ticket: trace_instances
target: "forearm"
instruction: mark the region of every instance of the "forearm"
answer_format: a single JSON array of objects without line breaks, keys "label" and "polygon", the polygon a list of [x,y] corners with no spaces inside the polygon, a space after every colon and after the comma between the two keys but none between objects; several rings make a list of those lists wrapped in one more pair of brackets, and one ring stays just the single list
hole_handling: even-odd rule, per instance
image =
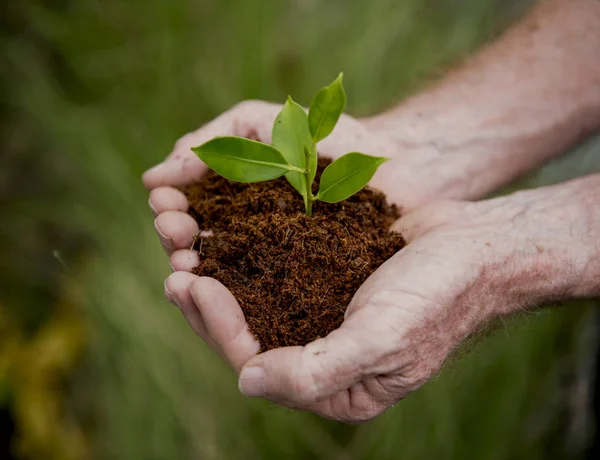
[{"label": "forearm", "polygon": [[401,155],[403,151],[420,151],[423,167],[439,179],[438,190],[432,191],[436,197],[467,199],[480,198],[575,144],[584,137],[598,130],[600,124],[600,0],[551,0],[541,4],[526,18],[431,89],[410,99],[395,109],[369,120],[370,125],[393,138]]}]

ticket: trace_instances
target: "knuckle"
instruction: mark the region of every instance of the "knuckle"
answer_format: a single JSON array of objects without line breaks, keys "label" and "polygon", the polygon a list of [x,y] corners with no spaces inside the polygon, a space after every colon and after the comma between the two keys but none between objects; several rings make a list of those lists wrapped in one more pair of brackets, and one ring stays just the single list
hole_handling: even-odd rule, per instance
[{"label": "knuckle", "polygon": [[358,405],[353,405],[352,403],[343,409],[335,411],[332,415],[332,418],[336,421],[351,425],[359,425],[371,421],[381,415],[390,405],[383,405],[379,403],[373,398],[369,397],[367,400]]},{"label": "knuckle", "polygon": [[406,394],[414,391],[422,386],[430,380],[436,373],[438,368],[427,365],[424,363],[420,363],[420,364],[404,371],[401,377],[399,377],[399,381]]},{"label": "knuckle", "polygon": [[375,399],[371,397],[368,402],[359,407],[352,408],[348,414],[343,418],[347,423],[356,425],[366,423],[376,418],[384,412],[387,407],[386,405],[379,404]]},{"label": "knuckle", "polygon": [[411,360],[398,368],[394,373],[375,377],[375,381],[377,386],[376,401],[379,406],[386,407],[390,406],[403,399],[411,393],[415,391],[433,378],[440,368],[441,364],[438,367],[437,360],[429,359],[423,357],[413,356]]}]

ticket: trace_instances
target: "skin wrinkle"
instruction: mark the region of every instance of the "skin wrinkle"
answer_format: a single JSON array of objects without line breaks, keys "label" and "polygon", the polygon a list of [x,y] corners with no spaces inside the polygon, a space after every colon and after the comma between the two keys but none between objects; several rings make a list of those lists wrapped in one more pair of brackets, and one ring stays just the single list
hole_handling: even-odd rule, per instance
[{"label": "skin wrinkle", "polygon": [[365,381],[365,387],[368,388],[369,393],[373,395],[374,399],[378,400],[383,407],[393,406],[397,399],[404,394],[408,394],[411,390],[406,387],[406,383],[402,381],[401,373],[396,373],[398,374],[376,376]]},{"label": "skin wrinkle", "polygon": [[[396,398],[390,395],[397,394],[397,390],[390,391],[391,387],[385,387],[374,378],[367,379],[362,383],[355,385],[348,390],[339,394],[343,397],[332,398],[334,405],[341,405],[342,418],[352,424],[363,423],[373,419],[382,413],[393,404]],[[400,391],[408,391],[404,389]],[[347,403],[344,403],[346,399]]]},{"label": "skin wrinkle", "polygon": [[346,408],[346,419],[352,419],[357,412],[363,415],[360,420],[356,420],[356,423],[363,423],[363,422],[371,419],[378,414],[381,413],[382,405],[378,404],[376,400],[371,393],[366,390],[365,386],[361,381],[355,385],[347,392],[341,394],[348,394],[348,403],[344,405]]}]

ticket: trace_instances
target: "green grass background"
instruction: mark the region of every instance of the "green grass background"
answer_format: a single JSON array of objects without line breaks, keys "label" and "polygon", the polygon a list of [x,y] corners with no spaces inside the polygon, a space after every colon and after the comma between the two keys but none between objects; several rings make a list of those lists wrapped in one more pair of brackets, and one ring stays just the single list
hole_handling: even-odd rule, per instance
[{"label": "green grass background", "polygon": [[[33,323],[46,315],[42,300],[61,283],[69,284],[68,296],[85,311],[88,353],[69,396],[92,441],[94,456],[100,459],[499,459],[574,458],[583,444],[581,430],[572,428],[579,414],[571,408],[572,387],[589,357],[576,352],[588,346],[590,310],[567,308],[516,318],[473,343],[448,364],[441,375],[374,422],[358,427],[345,426],[239,396],[235,377],[188,328],[176,310],[162,298],[162,282],[170,269],[156,239],[140,174],[163,158],[178,137],[246,98],[282,101],[288,93],[306,105],[314,92],[344,70],[351,115],[375,114],[432,81],[523,13],[530,2],[494,0],[262,0],[81,0],[31,0],[4,5],[8,25],[2,35],[3,142],[12,159],[4,169],[5,180],[12,178],[10,198],[0,202],[4,217],[0,232],[8,257],[0,265],[6,284],[4,307]],[[63,253],[74,274],[63,278],[50,253],[56,248]],[[533,176],[525,185],[560,180],[547,171]],[[44,228],[58,229],[53,248],[44,237]],[[36,255],[22,261],[19,251]],[[589,148],[577,158],[590,158]]]}]

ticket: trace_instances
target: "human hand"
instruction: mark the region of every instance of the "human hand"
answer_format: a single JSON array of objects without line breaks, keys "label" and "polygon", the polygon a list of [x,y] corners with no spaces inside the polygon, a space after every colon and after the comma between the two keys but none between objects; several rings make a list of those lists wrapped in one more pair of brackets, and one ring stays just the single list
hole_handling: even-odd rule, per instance
[{"label": "human hand", "polygon": [[[155,217],[155,226],[163,247],[170,257],[170,264],[173,270],[188,271],[199,264],[197,256],[188,250],[198,230],[196,222],[187,214],[188,202],[184,194],[175,187],[199,180],[208,169],[190,149],[217,136],[233,135],[253,138],[270,143],[272,124],[282,106],[261,101],[244,101],[208,124],[178,140],[173,150],[163,162],[149,170],[143,176],[144,185],[150,190],[149,204]],[[438,159],[439,153],[426,144],[418,146],[403,145],[392,139],[380,119],[356,119],[344,114],[331,135],[319,144],[319,154],[335,158],[351,151],[360,151],[368,154],[391,157],[384,168],[380,168],[370,182],[371,186],[379,189],[387,195],[388,200],[397,204],[405,211],[432,200],[449,196],[460,196],[463,189],[467,191],[468,179],[459,174],[460,165],[453,169],[447,160]]]},{"label": "human hand", "polygon": [[[451,162],[441,158],[436,148],[426,143],[415,145],[404,143],[391,134],[381,117],[356,119],[343,113],[333,133],[318,144],[319,154],[335,159],[351,151],[357,151],[376,156],[385,156],[391,159],[384,168],[380,168],[370,182],[371,186],[384,192],[389,200],[399,205],[406,211],[431,200],[450,196],[459,198],[463,190],[467,193],[468,177],[460,171],[460,166],[453,168]],[[192,147],[200,145],[215,137],[231,135],[251,138],[267,143],[271,143],[271,132],[274,119],[281,109],[282,105],[253,100],[249,100],[240,103],[214,120],[195,131],[187,134],[177,141],[172,151],[165,160],[144,173],[142,182],[151,192],[149,203],[156,217],[165,211],[169,211],[156,222],[163,244],[169,253],[176,249],[179,243],[191,241],[194,225],[182,215],[188,207],[185,197],[175,187],[198,181],[208,169],[192,151]],[[169,230],[174,230],[174,235],[169,235]],[[163,220],[166,231],[162,231]]]},{"label": "human hand", "polygon": [[442,202],[423,207],[399,220],[396,225],[409,241],[409,245],[381,266],[358,291],[349,305],[343,325],[328,335],[303,347],[279,348],[257,355],[259,345],[249,331],[238,303],[228,290],[214,279],[197,277],[189,273],[175,272],[165,282],[165,295],[180,307],[193,329],[227,360],[239,375],[240,390],[248,396],[260,396],[289,407],[309,410],[328,418],[351,423],[363,422],[372,419],[427,381],[462,340],[492,318],[553,300],[599,295],[600,216],[594,205],[600,198],[600,177],[594,177],[561,186],[536,190],[478,203]]}]

